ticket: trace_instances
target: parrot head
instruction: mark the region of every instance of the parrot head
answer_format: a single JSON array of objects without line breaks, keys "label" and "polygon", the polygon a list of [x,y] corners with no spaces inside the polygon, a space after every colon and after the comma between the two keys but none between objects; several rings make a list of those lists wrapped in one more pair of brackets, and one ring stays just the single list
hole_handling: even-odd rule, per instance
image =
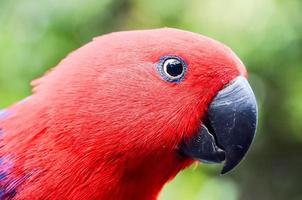
[{"label": "parrot head", "polygon": [[[43,130],[44,137],[36,137],[43,147],[31,151],[32,157],[39,156],[39,152],[51,147],[54,153],[43,154],[45,158],[50,157],[47,162],[43,162],[44,167],[37,161],[30,162],[37,169],[41,168],[52,169],[51,172],[64,171],[65,175],[72,169],[75,175],[82,176],[86,168],[91,176],[86,176],[86,183],[93,182],[101,188],[107,188],[109,192],[115,189],[112,185],[127,183],[128,192],[143,186],[149,189],[142,189],[151,196],[157,194],[165,183],[172,178],[181,170],[195,161],[206,163],[224,163],[222,174],[230,171],[242,160],[248,149],[255,134],[257,119],[257,109],[255,97],[247,81],[247,72],[239,58],[227,47],[216,41],[204,36],[175,29],[166,28],[151,30],[118,32],[99,37],[72,53],[57,65],[58,66],[43,77],[33,82],[34,94],[21,106],[33,113],[35,106],[42,120],[34,130]],[[23,112],[20,105],[14,112]],[[27,145],[26,148],[38,148]],[[58,160],[55,165],[51,164]]]}]

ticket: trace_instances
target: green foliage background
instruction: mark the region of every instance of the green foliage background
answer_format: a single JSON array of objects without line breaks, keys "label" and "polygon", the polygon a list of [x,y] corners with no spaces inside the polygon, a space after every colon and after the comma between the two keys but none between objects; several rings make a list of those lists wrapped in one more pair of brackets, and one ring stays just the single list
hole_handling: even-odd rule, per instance
[{"label": "green foliage background", "polygon": [[247,158],[236,170],[225,176],[218,176],[220,166],[194,166],[178,175],[174,181],[166,186],[160,196],[160,200],[206,199],[211,200],[235,200],[239,199],[250,200],[266,200],[270,199],[279,200],[289,199],[294,200],[302,199],[302,172],[302,18],[302,2],[298,0],[182,0],[82,0],[0,0],[0,107],[4,107],[29,95],[31,90],[29,82],[40,76],[48,69],[54,66],[71,51],[79,47],[89,41],[95,36],[114,31],[134,29],[142,29],[162,27],[166,26],[184,29],[203,34],[224,42],[236,52],[246,65],[250,73],[250,81],[255,91],[260,106],[260,119],[256,140]]}]

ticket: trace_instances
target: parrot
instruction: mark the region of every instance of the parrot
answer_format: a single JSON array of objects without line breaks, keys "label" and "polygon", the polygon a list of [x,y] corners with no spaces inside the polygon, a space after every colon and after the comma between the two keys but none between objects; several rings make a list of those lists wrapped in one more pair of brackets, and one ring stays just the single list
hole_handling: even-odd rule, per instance
[{"label": "parrot", "polygon": [[254,138],[257,126],[258,110],[255,96],[248,81],[248,73],[243,63],[231,49],[222,43],[203,35],[174,28],[159,28],[144,30],[132,30],[109,33],[95,38],[90,42],[69,54],[53,68],[32,82],[32,95],[0,111],[0,200],[63,200],[90,200],[94,199],[111,200],[156,200],[164,185],[170,181],[181,171],[195,163],[216,164],[223,164],[221,175],[231,171],[245,156]]}]

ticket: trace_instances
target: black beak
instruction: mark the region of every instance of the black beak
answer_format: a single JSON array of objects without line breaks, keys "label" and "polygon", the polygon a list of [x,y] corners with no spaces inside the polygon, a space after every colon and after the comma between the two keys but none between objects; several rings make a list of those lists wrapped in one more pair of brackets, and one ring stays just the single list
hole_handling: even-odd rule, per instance
[{"label": "black beak", "polygon": [[251,144],[255,134],[257,125],[257,116],[258,116],[256,100],[252,90],[247,81],[244,77],[237,77],[237,78],[220,91],[209,106],[207,118],[201,124],[197,133],[188,141],[184,141],[181,147],[181,149],[184,154],[202,162],[209,163],[220,163],[225,161],[221,174],[225,174],[234,168],[243,159]]}]

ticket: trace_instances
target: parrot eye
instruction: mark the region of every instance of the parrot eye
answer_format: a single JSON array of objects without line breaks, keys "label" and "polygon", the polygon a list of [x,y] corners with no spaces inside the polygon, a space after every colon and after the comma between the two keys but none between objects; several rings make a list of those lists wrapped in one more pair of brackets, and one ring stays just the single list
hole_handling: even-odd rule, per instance
[{"label": "parrot eye", "polygon": [[186,64],[180,57],[176,56],[166,56],[162,57],[157,65],[157,68],[163,79],[170,82],[179,82],[183,80],[185,74],[187,69],[187,65]]}]

